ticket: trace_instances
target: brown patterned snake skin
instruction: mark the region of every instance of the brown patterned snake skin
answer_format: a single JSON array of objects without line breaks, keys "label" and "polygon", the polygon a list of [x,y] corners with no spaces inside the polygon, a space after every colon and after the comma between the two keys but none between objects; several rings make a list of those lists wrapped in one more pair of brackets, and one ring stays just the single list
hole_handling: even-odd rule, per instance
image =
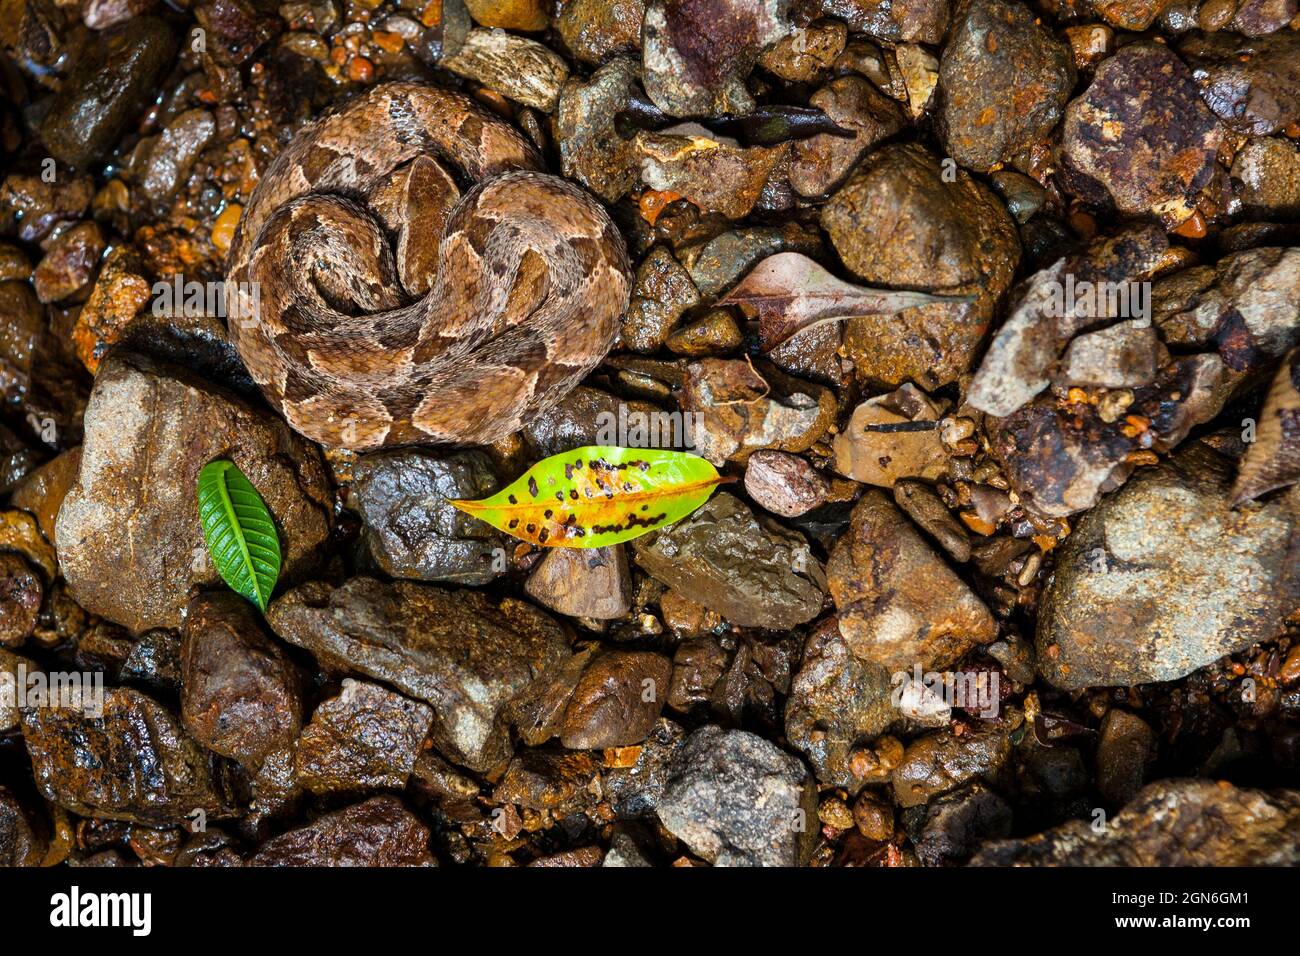
[{"label": "brown patterned snake skin", "polygon": [[[231,335],[253,378],[296,430],[320,443],[361,450],[408,443],[489,443],[514,431],[536,413],[555,404],[610,351],[629,298],[630,276],[624,241],[602,206],[576,186],[542,172],[538,155],[517,130],[457,93],[423,85],[392,83],[376,87],[303,130],[274,162],[253,193],[230,250],[227,291],[257,288],[260,307],[251,319],[231,318]],[[456,176],[473,185],[463,196]]]}]

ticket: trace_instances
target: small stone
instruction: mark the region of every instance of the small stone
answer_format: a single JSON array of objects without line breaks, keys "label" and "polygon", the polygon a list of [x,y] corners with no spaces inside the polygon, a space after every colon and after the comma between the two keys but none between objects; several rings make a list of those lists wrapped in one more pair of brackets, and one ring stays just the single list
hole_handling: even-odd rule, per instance
[{"label": "small stone", "polygon": [[848,830],[854,828],[854,819],[852,813],[844,800],[836,796],[831,796],[822,801],[818,810],[818,819],[825,826],[838,830]]},{"label": "small stone", "polygon": [[919,119],[931,105],[940,77],[940,65],[938,59],[922,47],[914,44],[901,44],[894,50],[896,62],[906,91],[907,102],[910,114],[913,119]]},{"label": "small stone", "polygon": [[948,27],[950,10],[949,0],[894,0],[890,3],[879,0],[818,0],[822,14],[844,20],[852,31],[864,33],[885,40],[933,44],[941,44]]},{"label": "small stone", "polygon": [[363,522],[363,539],[369,555],[383,572],[397,578],[449,582],[473,586],[486,584],[507,570],[507,544],[504,537],[482,521],[462,513],[448,502],[455,499],[476,500],[490,496],[501,487],[490,459],[483,451],[475,450],[441,453],[417,447],[361,455],[354,468],[351,498]]},{"label": "small stone", "polygon": [[1242,37],[1232,33],[1190,34],[1179,44],[1179,52],[1186,61],[1199,86],[1200,94],[1206,104],[1225,125],[1236,132],[1258,136],[1269,136],[1300,120],[1300,31],[1283,30],[1265,37]]},{"label": "small stone", "polygon": [[744,482],[745,489],[752,499],[767,510],[784,517],[796,517],[817,507],[825,501],[829,494],[829,483],[802,457],[778,451],[761,450],[750,456],[746,466]]},{"label": "small stone", "polygon": [[754,451],[772,449],[795,453],[806,451],[828,430],[835,416],[835,400],[830,390],[783,375],[773,368],[764,367],[761,374],[750,362],[739,360],[703,359],[686,366],[686,379],[678,398],[682,411],[694,415],[693,439],[696,453],[720,467],[729,461],[745,462]]},{"label": "small stone", "polygon": [[565,85],[559,100],[555,120],[562,170],[566,176],[576,179],[607,202],[614,203],[633,188],[639,177],[639,162],[633,141],[622,137],[616,127],[616,117],[639,91],[636,63],[627,59],[617,59],[598,70],[585,82],[571,77]]},{"label": "small stone", "polygon": [[948,453],[941,440],[938,425],[943,408],[909,383],[895,392],[867,400],[857,407],[844,430],[832,442],[835,470],[843,475],[868,484],[890,487],[901,478],[937,479],[947,471]]},{"label": "small stone", "polygon": [[870,489],[853,509],[848,532],[835,543],[827,567],[829,588],[840,615],[839,629],[855,655],[892,671],[909,671],[918,663],[923,671],[943,668],[957,661],[972,647],[993,641],[997,627],[987,608],[932,550],[882,492]]},{"label": "small stone", "polygon": [[706,213],[717,213],[729,219],[742,219],[752,211],[772,172],[789,156],[789,145],[742,147],[733,141],[714,137],[707,129],[692,123],[656,132],[638,132],[634,142],[634,150],[639,159],[641,181],[647,188],[684,197]]},{"label": "small stone", "polygon": [[844,23],[833,20],[824,20],[796,29],[769,48],[758,61],[761,66],[782,79],[793,82],[815,82],[828,72],[845,46],[849,31]]},{"label": "small stone", "polygon": [[35,867],[40,865],[45,857],[48,843],[43,834],[38,816],[22,804],[8,787],[0,785],[0,865],[6,868]]},{"label": "small stone", "polygon": [[946,552],[958,562],[964,563],[971,558],[972,549],[969,535],[965,528],[953,515],[935,491],[925,482],[908,479],[896,481],[893,487],[894,501],[919,527],[944,548]]},{"label": "small stone", "polygon": [[665,342],[683,313],[700,303],[700,297],[687,271],[666,246],[655,246],[638,268],[630,302],[622,325],[622,341],[627,348],[647,354],[657,351]]},{"label": "small stone", "polygon": [[268,753],[291,744],[298,736],[303,714],[302,689],[299,673],[280,647],[265,634],[261,620],[246,599],[227,591],[195,596],[189,605],[180,651],[182,717],[186,728],[208,749],[255,767]]},{"label": "small stone", "polygon": [[139,256],[128,247],[118,246],[108,252],[89,298],[78,315],[72,336],[78,358],[93,375],[98,371],[100,361],[110,347],[120,336],[123,330],[145,307],[153,297],[152,287]]},{"label": "small stone", "polygon": [[457,75],[477,81],[504,97],[547,113],[554,111],[569,70],[563,59],[541,43],[499,30],[474,29],[469,32],[463,44],[454,54],[443,59],[440,65]]},{"label": "small stone", "polygon": [[1010,285],[1020,254],[1014,222],[994,194],[959,169],[950,183],[939,159],[916,145],[890,144],[870,153],[821,211],[821,221],[845,266],[865,284],[909,288],[940,294],[977,296],[974,301],[934,304],[895,315],[850,318],[845,331],[845,351],[863,377],[897,386],[909,381],[929,390],[954,381],[972,364],[997,303]]},{"label": "small stone", "polygon": [[1202,101],[1192,72],[1165,46],[1135,44],[1125,47],[1100,66],[1089,89],[1067,107],[1062,128],[1060,154],[1062,173],[1069,187],[1095,206],[1113,205],[1122,215],[1153,215],[1172,228],[1187,219],[1195,210],[1194,194],[1209,184],[1223,130]]},{"label": "small stone", "polygon": [[593,549],[551,548],[525,583],[525,590],[534,600],[558,613],[573,617],[600,620],[622,619],[632,608],[631,579],[622,545]]},{"label": "small stone", "polygon": [[567,48],[578,60],[592,64],[599,64],[621,55],[639,55],[646,0],[561,0],[555,20],[555,27]]},{"label": "small stone", "polygon": [[1251,215],[1281,219],[1300,216],[1300,150],[1283,140],[1272,138],[1256,138],[1250,140],[1238,153],[1232,164],[1232,177],[1241,183],[1242,210]]},{"label": "small stone", "polygon": [[434,715],[430,707],[372,683],[344,678],[339,694],[322,702],[299,737],[294,756],[294,781],[315,794],[357,791],[375,787],[402,789],[410,776]]},{"label": "small stone", "polygon": [[1116,28],[1133,32],[1141,32],[1148,29],[1166,5],[1166,0],[1089,0],[1091,6],[1107,23]]},{"label": "small stone", "polygon": [[637,561],[646,571],[687,598],[720,613],[728,621],[742,626],[788,629],[817,617],[824,599],[817,582],[823,571],[801,535],[761,521],[736,498],[721,491],[684,521],[634,540]]},{"label": "small stone", "polygon": [[216,122],[211,112],[203,109],[192,109],[179,114],[156,139],[141,174],[140,186],[143,194],[159,208],[183,186],[195,161],[216,135]]},{"label": "small stone", "polygon": [[800,668],[794,676],[785,710],[785,734],[791,745],[804,753],[813,767],[819,781],[855,793],[865,782],[854,770],[851,756],[862,743],[877,737],[899,716],[892,706],[890,676],[884,667],[863,660],[853,655],[833,619],[816,628],[807,641]]},{"label": "small stone", "polygon": [[649,0],[643,24],[643,66],[645,91],[658,108],[671,116],[718,116],[724,114],[748,114],[756,105],[744,82],[763,50],[788,34],[792,28],[787,16],[788,0]]},{"label": "small stone", "polygon": [[565,710],[560,730],[560,743],[568,749],[583,750],[626,746],[644,741],[655,727],[667,696],[672,669],[667,657],[647,652],[607,651],[596,656],[584,671]]},{"label": "small stone", "polygon": [[719,357],[732,352],[742,344],[744,335],[729,312],[719,309],[707,313],[703,318],[677,329],[670,334],[665,344],[671,352],[690,358]]},{"label": "small stone", "polygon": [[1010,742],[1005,728],[989,727],[958,736],[946,730],[929,733],[913,741],[907,748],[902,762],[893,771],[894,800],[903,808],[924,804],[934,797],[958,788],[979,778],[987,778],[997,772],[1007,761],[1011,752]]},{"label": "small stone", "polygon": [[715,629],[721,624],[721,618],[718,614],[672,590],[667,590],[660,599],[660,609],[665,625],[681,638],[692,638]]},{"label": "small stone", "polygon": [[1062,381],[1069,385],[1096,386],[1114,389],[1149,386],[1156,378],[1159,338],[1149,319],[1130,319],[1097,331],[1078,336],[1071,342],[1065,353]]},{"label": "small stone", "polygon": [[1155,735],[1150,726],[1139,717],[1118,709],[1110,709],[1102,722],[1097,743],[1097,789],[1110,807],[1117,808],[1128,802],[1142,787],[1148,765],[1154,755]]},{"label": "small stone", "polygon": [[1012,810],[1003,799],[982,784],[976,783],[964,789],[938,797],[929,805],[921,834],[915,845],[918,858],[927,866],[952,866],[964,864],[984,843],[1007,837],[1012,829]]},{"label": "small stone", "polygon": [[474,20],[486,27],[529,32],[546,29],[549,21],[548,12],[542,0],[464,0]]},{"label": "small stone", "polygon": [[35,629],[44,594],[44,588],[40,577],[21,555],[10,552],[0,552],[0,647],[20,647]]},{"label": "small stone", "polygon": [[892,806],[887,802],[871,791],[863,791],[854,803],[852,811],[854,823],[858,831],[868,839],[880,842],[889,841],[894,835],[894,818]]},{"label": "small stone", "polygon": [[86,287],[94,277],[105,243],[100,227],[92,222],[82,222],[72,227],[59,235],[50,246],[32,276],[33,287],[41,303],[57,302],[72,296]]},{"label": "small stone", "polygon": [[220,575],[208,559],[193,491],[200,468],[218,457],[231,459],[256,487],[279,526],[284,562],[282,577],[290,580],[314,569],[330,526],[330,494],[319,453],[277,417],[185,370],[118,350],[101,368],[85,412],[85,434],[79,478],[66,495],[55,526],[60,565],[72,595],[90,612],[100,614],[136,633],[155,627],[180,627],[191,586],[220,585]]},{"label": "small stone", "polygon": [[860,158],[878,143],[897,133],[905,123],[899,108],[867,81],[854,75],[837,78],[813,94],[808,101],[810,106],[821,110],[840,127],[855,133],[851,138],[823,133],[795,142],[789,174],[790,185],[802,196],[817,197],[829,193],[840,184]]},{"label": "small stone", "polygon": [[656,807],[661,823],[696,854],[716,866],[799,866],[811,854],[817,808],[815,791],[805,766],[766,740],[741,730],[725,731],[710,724],[691,733],[672,757],[669,775]]}]

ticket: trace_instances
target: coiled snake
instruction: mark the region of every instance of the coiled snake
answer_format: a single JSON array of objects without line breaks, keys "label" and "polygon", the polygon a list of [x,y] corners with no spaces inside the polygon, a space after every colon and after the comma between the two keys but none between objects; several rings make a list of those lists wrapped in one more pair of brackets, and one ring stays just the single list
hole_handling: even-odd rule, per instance
[{"label": "coiled snake", "polygon": [[602,206],[580,188],[542,171],[538,154],[519,132],[458,93],[415,84],[389,83],[375,87],[304,129],[281,153],[255,189],[232,242],[227,273],[227,302],[233,291],[255,289],[256,314],[230,318],[231,337],[256,383],[296,430],[320,443],[361,450],[408,443],[490,443],[514,431],[540,411],[555,404],[603,358],[612,346],[629,296],[630,274],[624,241]]}]

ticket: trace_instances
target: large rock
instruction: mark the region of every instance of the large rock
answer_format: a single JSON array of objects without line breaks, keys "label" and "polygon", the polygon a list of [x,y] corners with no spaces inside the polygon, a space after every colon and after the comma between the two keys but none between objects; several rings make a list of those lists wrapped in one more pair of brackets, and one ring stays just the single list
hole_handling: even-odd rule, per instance
[{"label": "large rock", "polygon": [[691,733],[672,757],[666,784],[656,807],[661,822],[674,835],[687,844],[693,852],[716,866],[797,866],[805,862],[811,851],[817,827],[815,788],[804,764],[766,740],[744,731],[726,731],[710,724]]},{"label": "large rock", "polygon": [[218,458],[232,459],[258,490],[278,525],[283,557],[282,578],[292,579],[311,571],[329,531],[331,494],[319,451],[279,419],[218,386],[202,381],[184,370],[132,354],[116,353],[102,363],[85,415],[85,437],[78,479],[66,495],[55,526],[59,561],[72,594],[82,606],[137,633],[156,627],[180,627],[193,586],[224,586],[207,554],[198,517],[196,482],[201,467]]},{"label": "large rock", "polygon": [[302,690],[299,675],[280,646],[266,635],[259,617],[246,600],[230,591],[198,595],[190,604],[181,646],[182,715],[186,728],[207,748],[223,755],[256,766],[270,752],[292,744],[302,724]]},{"label": "large rock", "polygon": [[192,812],[200,809],[210,817],[230,814],[214,780],[210,756],[182,727],[179,718],[149,696],[126,687],[104,691],[103,717],[89,717],[84,710],[44,707],[24,712],[21,727],[36,784],[45,798],[79,815],[157,825],[185,822]]},{"label": "large rock", "polygon": [[1232,463],[1202,443],[1194,443],[1156,467],[1143,470],[1122,489],[1086,514],[1061,549],[1054,579],[1044,593],[1037,634],[1038,659],[1041,676],[1059,688],[1071,690],[1095,686],[1121,686],[1175,680],[1222,657],[1274,636],[1300,600],[1295,543],[1300,537],[1300,525],[1294,495],[1231,510]]},{"label": "large rock", "polygon": [[482,594],[408,582],[387,583],[359,576],[337,588],[315,581],[287,593],[269,607],[268,620],[278,636],[311,652],[326,667],[359,673],[389,683],[406,694],[434,705],[435,717],[431,740],[447,757],[476,771],[486,771],[511,755],[509,737],[503,710],[534,678],[567,655],[569,638],[562,626],[528,604],[507,597],[498,604]]},{"label": "large rock", "polygon": [[355,466],[352,499],[363,520],[363,535],[371,556],[380,569],[392,577],[473,585],[486,584],[506,569],[504,538],[487,524],[461,512],[449,503],[451,499],[481,499],[497,491],[500,485],[487,454],[476,449],[443,454],[414,447],[362,456]]},{"label": "large rock", "polygon": [[1164,45],[1134,44],[1126,47],[1104,62],[1086,92],[1067,107],[1061,135],[1060,158],[1062,174],[1072,190],[1094,205],[1114,208],[1126,216],[1155,216],[1172,228],[1195,212],[1195,194],[1210,182],[1223,132],[1219,122],[1202,101],[1191,71]]},{"label": "large rock", "polygon": [[1069,49],[1037,20],[1029,7],[1000,0],[978,0],[967,7],[955,24],[941,60],[939,82],[941,105],[939,120],[940,135],[949,155],[963,166],[983,170],[1007,161],[1025,149],[1047,139],[1059,120],[1075,81]]},{"label": "large rock", "polygon": [[730,622],[743,626],[786,630],[815,618],[822,608],[822,568],[802,536],[756,516],[737,498],[720,492],[688,518],[666,529],[635,539],[636,563],[686,598],[718,612]]},{"label": "large rock", "polygon": [[1073,820],[1038,835],[988,844],[971,860],[972,865],[1008,866],[1282,866],[1300,865],[1300,792],[1292,790],[1268,791],[1238,788],[1210,780],[1161,780],[1146,787],[1119,813],[1098,830],[1089,821]]},{"label": "large rock", "polygon": [[890,144],[870,153],[821,211],[821,220],[846,268],[868,285],[909,288],[938,294],[970,296],[972,300],[938,303],[892,315],[854,317],[846,327],[845,352],[864,377],[896,386],[910,380],[928,390],[955,381],[972,363],[1000,298],[1010,285],[1021,252],[1013,220],[995,194],[961,170],[948,177],[940,158],[913,144]]},{"label": "large rock", "polygon": [[304,826],[285,833],[265,843],[249,861],[252,866],[378,867],[437,866],[437,861],[429,851],[429,829],[394,796],[384,795],[327,814]]},{"label": "large rock", "polygon": [[855,655],[891,671],[910,671],[918,664],[923,671],[950,666],[974,646],[992,641],[996,635],[996,623],[985,605],[933,550],[883,492],[869,490],[853,509],[850,527],[834,546],[827,567],[830,591],[839,614],[839,631]]},{"label": "large rock", "polygon": [[172,63],[179,39],[165,19],[141,15],[99,34],[93,42],[84,43],[64,86],[46,114],[41,126],[41,137],[50,154],[72,166],[84,166],[107,155],[128,125],[134,121],[158,92],[158,84]]},{"label": "large rock", "polygon": [[673,116],[748,114],[754,107],[754,100],[746,88],[745,79],[765,48],[788,34],[792,28],[788,18],[789,0],[653,0],[647,5],[643,27],[644,86],[649,97],[659,109]]}]

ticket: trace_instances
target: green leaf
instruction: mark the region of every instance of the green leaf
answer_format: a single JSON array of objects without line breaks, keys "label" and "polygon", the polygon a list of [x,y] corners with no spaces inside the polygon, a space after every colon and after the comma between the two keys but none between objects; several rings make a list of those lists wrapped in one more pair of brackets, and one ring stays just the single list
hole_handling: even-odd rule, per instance
[{"label": "green leaf", "polygon": [[708,460],[687,453],[657,449],[631,449],[608,446],[585,446],[541,460],[511,485],[489,498],[478,501],[452,500],[454,506],[513,536],[543,547],[595,548],[620,543],[681,520],[707,501],[717,485],[725,480]]},{"label": "green leaf", "polygon": [[223,580],[234,590],[265,611],[280,571],[281,555],[279,538],[271,515],[258,492],[233,462],[217,459],[201,469],[197,482],[199,517],[208,551]]}]

